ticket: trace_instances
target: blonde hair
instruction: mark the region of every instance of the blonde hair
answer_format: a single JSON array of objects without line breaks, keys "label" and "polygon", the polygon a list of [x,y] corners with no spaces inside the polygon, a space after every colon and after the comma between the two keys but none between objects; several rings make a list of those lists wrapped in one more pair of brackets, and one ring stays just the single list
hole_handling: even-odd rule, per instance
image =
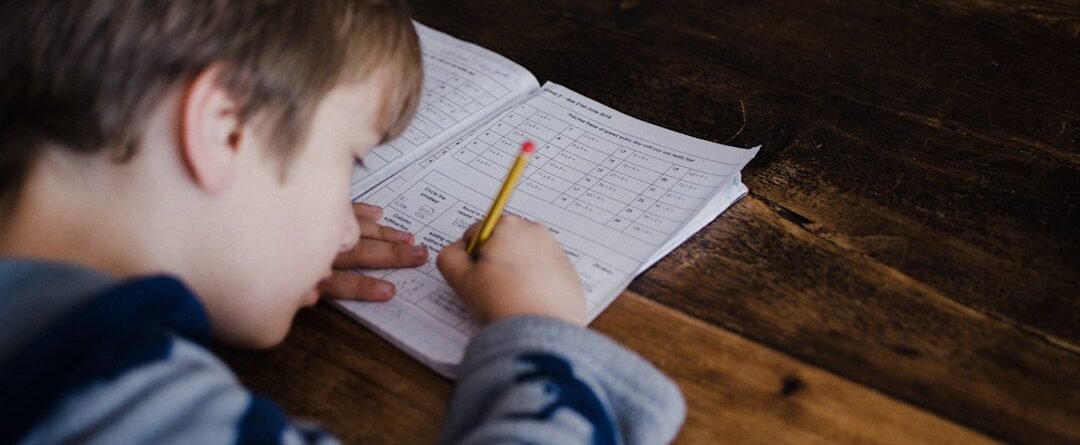
[{"label": "blonde hair", "polygon": [[29,169],[46,144],[81,153],[107,152],[120,162],[134,157],[148,114],[172,89],[191,81],[197,74],[216,62],[225,66],[220,82],[241,103],[240,119],[265,121],[272,152],[287,160],[307,133],[316,106],[334,86],[351,79],[361,79],[380,66],[391,70],[393,81],[384,103],[385,138],[397,137],[404,129],[418,105],[423,78],[418,38],[403,0],[193,0],[175,1],[121,0],[52,0],[4,2],[0,9],[0,67],[0,97],[5,105],[0,112],[0,200],[13,201]]}]

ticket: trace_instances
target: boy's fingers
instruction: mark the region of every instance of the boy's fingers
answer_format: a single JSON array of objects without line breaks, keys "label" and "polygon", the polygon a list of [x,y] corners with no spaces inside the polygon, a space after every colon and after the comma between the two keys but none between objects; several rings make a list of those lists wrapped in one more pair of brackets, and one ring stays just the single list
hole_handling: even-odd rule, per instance
[{"label": "boy's fingers", "polygon": [[319,283],[319,291],[331,298],[371,301],[384,301],[390,299],[394,294],[396,290],[393,284],[388,282],[349,271],[334,271],[330,277]]},{"label": "boy's fingers", "polygon": [[[527,221],[511,214],[503,214],[496,224],[496,227],[491,236],[495,236],[495,233],[499,232],[498,228],[518,224]],[[477,236],[483,225],[483,220],[479,220],[467,229],[463,235],[463,239],[467,247],[472,242],[473,238]]]},{"label": "boy's fingers", "polygon": [[382,240],[392,242],[400,242],[410,244],[414,242],[415,238],[411,233],[380,225],[373,220],[367,220],[358,218],[358,223],[360,227],[360,235],[362,239],[371,239]]},{"label": "boy's fingers", "polygon": [[478,234],[483,224],[483,220],[480,220],[470,226],[464,233],[462,238],[466,246],[470,243],[473,238]]},{"label": "boy's fingers", "polygon": [[353,203],[353,210],[355,215],[358,219],[365,220],[376,221],[383,217],[383,210],[381,207],[364,203]]},{"label": "boy's fingers", "polygon": [[413,234],[400,230],[378,224],[377,221],[383,216],[383,209],[380,207],[363,203],[354,203],[353,208],[354,214],[360,227],[361,237],[367,239],[377,239],[394,242],[403,242],[411,244],[415,241]]},{"label": "boy's fingers", "polygon": [[436,262],[439,270],[447,281],[452,285],[459,282],[459,278],[466,272],[471,263],[471,259],[469,255],[466,251],[466,243],[464,239],[461,239],[444,247],[439,254]]},{"label": "boy's fingers", "polygon": [[335,259],[333,267],[337,269],[366,268],[390,268],[418,266],[426,262],[429,253],[426,247],[409,245],[405,243],[363,238],[360,244],[348,252],[343,252]]},{"label": "boy's fingers", "polygon": [[439,254],[436,264],[438,268],[448,282],[453,286],[467,272],[473,261],[472,257],[467,253],[467,246],[471,241],[479,232],[482,226],[483,220],[474,223],[465,231],[462,238],[444,247]]}]

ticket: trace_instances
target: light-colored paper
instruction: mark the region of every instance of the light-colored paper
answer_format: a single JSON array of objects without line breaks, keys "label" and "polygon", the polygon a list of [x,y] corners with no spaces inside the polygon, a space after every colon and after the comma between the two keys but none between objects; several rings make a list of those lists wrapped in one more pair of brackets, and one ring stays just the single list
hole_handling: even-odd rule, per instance
[{"label": "light-colored paper", "polygon": [[454,38],[417,23],[416,28],[420,38],[424,72],[424,92],[416,114],[402,136],[376,148],[364,158],[364,166],[355,166],[353,188],[354,197],[395,173],[400,166],[409,165],[472,126],[539,88],[536,78],[523,67],[489,50]]},{"label": "light-colored paper", "polygon": [[[444,246],[459,238],[465,229],[482,218],[525,140],[532,140],[538,148],[507,207],[507,212],[546,224],[572,260],[586,290],[588,319],[593,320],[618,296],[631,280],[718,216],[747,191],[740,179],[740,171],[756,154],[759,149],[741,149],[700,140],[634,119],[559,85],[550,82],[509,102],[489,117],[465,118],[474,124],[439,136],[439,143],[417,146],[407,164],[388,163],[381,178],[355,181],[355,200],[385,207],[382,224],[415,233],[418,241],[433,251],[428,263],[418,268],[361,271],[395,283],[398,293],[390,302],[372,303],[349,301],[334,302],[342,310],[443,375],[453,377],[470,337],[479,329],[435,267],[435,257]],[[426,58],[430,47],[453,48],[460,54],[486,54],[485,66],[516,74],[525,70],[505,66],[509,61],[442,34],[421,29]],[[536,81],[530,74],[519,79],[521,85]],[[479,69],[458,65],[461,69],[476,73]]]}]

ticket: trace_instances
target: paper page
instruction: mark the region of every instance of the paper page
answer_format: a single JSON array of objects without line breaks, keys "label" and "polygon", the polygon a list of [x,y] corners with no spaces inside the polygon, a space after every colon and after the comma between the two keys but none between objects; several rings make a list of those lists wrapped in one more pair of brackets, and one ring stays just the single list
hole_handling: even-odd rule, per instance
[{"label": "paper page", "polygon": [[[698,213],[687,222],[685,226],[681,229],[638,270],[638,274],[642,273],[653,264],[661,259],[684,242],[691,236],[705,227],[730,206],[748,193],[748,189],[741,181],[741,172],[736,172],[720,189]],[[755,152],[760,147],[754,147]]]},{"label": "paper page", "polygon": [[424,91],[416,115],[401,137],[375,148],[364,159],[364,166],[356,165],[353,174],[352,196],[356,197],[402,167],[410,164],[435,147],[445,143],[459,133],[539,88],[536,78],[523,67],[498,54],[414,22],[420,41],[424,67]]},{"label": "paper page", "polygon": [[724,146],[686,136],[626,116],[559,85],[549,83],[522,104],[487,122],[467,137],[439,150],[451,154],[433,160],[431,166],[411,168],[377,186],[362,199],[385,208],[382,224],[416,233],[418,241],[432,250],[431,262],[415,269],[364,271],[395,283],[399,295],[386,303],[337,302],[343,309],[440,373],[452,376],[467,343],[477,327],[438,272],[433,260],[442,247],[460,237],[466,227],[483,217],[524,140],[532,140],[539,146],[508,205],[507,211],[548,225],[576,267],[586,292],[589,321],[605,309],[638,274],[722,212],[745,191],[738,172],[758,151]]}]

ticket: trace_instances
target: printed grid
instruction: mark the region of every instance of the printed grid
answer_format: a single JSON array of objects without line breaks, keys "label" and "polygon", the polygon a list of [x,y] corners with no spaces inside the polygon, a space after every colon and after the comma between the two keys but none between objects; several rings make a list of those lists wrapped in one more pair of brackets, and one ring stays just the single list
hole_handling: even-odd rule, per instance
[{"label": "printed grid", "polygon": [[[542,147],[534,155],[517,191],[571,211],[653,246],[661,246],[727,177],[680,166],[614,143],[524,103],[481,132],[467,144],[458,143],[453,158],[501,183],[519,151],[521,141],[532,140]],[[388,217],[388,223],[417,234],[419,242],[437,252],[452,241],[471,224],[484,216],[484,210],[469,205],[441,190],[428,179],[431,174],[473,190],[467,183],[446,177],[438,172],[429,172],[408,190],[400,190],[387,207],[397,212]],[[442,281],[432,261],[419,268],[423,275],[401,271],[386,271],[382,277],[395,282],[401,295],[407,295],[407,301],[440,322],[468,336],[477,328],[468,316],[466,310]],[[591,307],[602,303],[606,295],[596,294],[613,278],[628,272],[564,246],[579,271]],[[387,191],[397,189],[407,182],[403,177],[386,185]]]},{"label": "printed grid", "polygon": [[530,162],[518,190],[584,216],[654,246],[661,246],[734,170],[734,164],[725,175],[713,174],[668,162],[629,147],[619,145],[531,106],[525,103],[479,134],[477,138],[457,150],[452,157],[493,178],[501,180],[519,152],[521,141],[532,140],[540,147]]},{"label": "printed grid", "polygon": [[[372,151],[365,159],[365,166],[371,170],[379,169],[401,156],[412,147],[418,146],[443,132],[452,126],[508,95],[512,91],[487,77],[483,83],[470,81],[430,62],[430,57],[426,57],[424,94],[417,112],[399,140],[389,142]],[[484,76],[481,72],[477,76]]]}]

